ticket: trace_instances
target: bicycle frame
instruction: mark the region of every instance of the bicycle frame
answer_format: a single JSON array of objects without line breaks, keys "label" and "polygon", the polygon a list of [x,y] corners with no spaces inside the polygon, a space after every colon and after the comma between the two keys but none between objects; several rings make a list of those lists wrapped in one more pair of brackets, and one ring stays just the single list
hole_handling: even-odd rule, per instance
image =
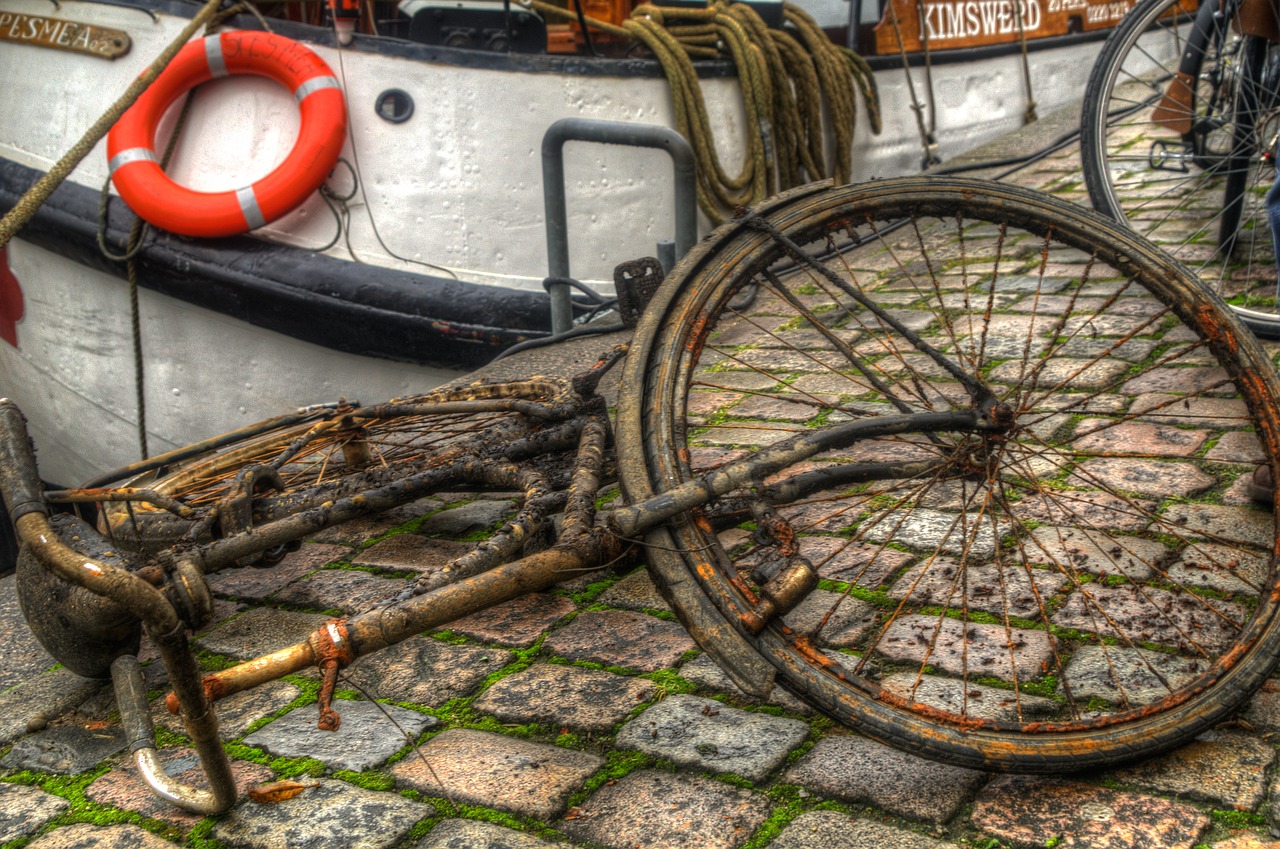
[{"label": "bicycle frame", "polygon": [[[185,635],[211,617],[213,600],[204,576],[321,530],[413,501],[441,486],[441,470],[429,469],[359,495],[279,518],[212,542],[158,553],[155,559],[163,568],[132,572],[73,551],[53,532],[20,411],[9,401],[0,401],[0,485],[22,541],[47,572],[135,615],[158,645],[173,686],[166,706],[183,717],[212,789],[206,792],[172,780],[159,763],[139,665],[131,655],[116,659],[111,669],[128,741],[143,777],[157,794],[183,809],[205,814],[225,811],[236,799],[229,763],[219,741],[214,701],[312,666],[321,669],[320,727],[335,730],[339,720],[331,706],[338,670],[364,655],[500,603],[555,586],[567,573],[603,564],[637,551],[634,541],[666,520],[747,486],[757,488],[766,501],[792,498],[833,483],[885,479],[925,470],[904,463],[859,463],[797,477],[763,488],[764,478],[822,452],[883,435],[999,428],[977,412],[921,413],[858,419],[804,433],[637,504],[596,513],[593,502],[601,483],[609,426],[597,403],[587,398],[559,541],[550,549],[443,584],[426,593],[346,619],[327,623],[305,641],[203,678]],[[816,573],[801,557],[766,589],[745,629],[757,634],[770,619],[790,611],[816,583]],[[535,404],[514,400],[426,405],[416,409],[375,408],[382,414],[516,410],[542,414]],[[114,497],[147,502],[178,512],[183,506],[146,489],[124,488],[50,494],[63,502]],[[730,658],[720,658],[732,677],[752,691],[768,690],[773,684]],[[579,387],[594,389],[598,375],[577,380]],[[690,630],[713,625],[708,622],[689,621]]]}]

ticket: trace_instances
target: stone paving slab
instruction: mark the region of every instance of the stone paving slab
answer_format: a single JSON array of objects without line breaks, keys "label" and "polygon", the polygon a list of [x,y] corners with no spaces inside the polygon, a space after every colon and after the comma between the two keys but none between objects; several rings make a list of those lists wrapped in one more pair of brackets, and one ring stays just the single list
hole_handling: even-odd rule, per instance
[{"label": "stone paving slab", "polygon": [[682,627],[675,623],[644,614],[625,611],[589,611],[582,613],[566,626],[550,634],[543,645],[551,653],[573,660],[585,660],[609,666],[616,666],[643,672],[649,672],[674,666],[686,652],[697,648]]},{"label": "stone paving slab", "polygon": [[73,824],[46,834],[28,844],[28,849],[172,849],[175,844],[160,838],[135,825],[129,824],[100,827],[84,824]]},{"label": "stone paving slab", "polygon": [[1117,781],[1141,789],[1207,802],[1218,808],[1241,811],[1254,811],[1263,800],[1267,790],[1269,771],[1276,758],[1275,746],[1251,737],[1225,733],[1211,733],[1166,755],[1124,768],[1110,771],[1109,775]]},{"label": "stone paving slab", "polygon": [[957,845],[904,829],[831,811],[814,811],[803,814],[788,824],[770,845],[771,849],[874,849],[958,849]]},{"label": "stone paving slab", "polygon": [[[123,756],[118,767],[95,780],[84,792],[87,798],[101,805],[107,805],[171,823],[184,829],[190,829],[204,819],[204,816],[179,809],[156,795],[145,783],[131,757]],[[167,772],[177,780],[194,787],[207,787],[207,782],[194,749],[182,748],[161,750],[160,759]],[[238,791],[243,795],[250,786],[272,781],[274,774],[268,767],[245,761],[233,760],[232,769]]]},{"label": "stone paving slab", "polygon": [[1043,846],[1047,843],[1072,849],[1191,849],[1209,826],[1209,817],[1192,806],[1155,797],[1057,780],[1015,776],[1007,776],[994,781],[980,793],[973,815],[974,826],[1012,844]]},{"label": "stone paving slab", "polygon": [[382,698],[439,707],[453,698],[471,695],[487,676],[507,665],[515,656],[506,650],[470,645],[451,645],[428,636],[418,636],[358,660],[344,671],[345,676],[371,698]]},{"label": "stone paving slab", "polygon": [[44,791],[36,787],[12,784],[0,784],[0,843],[4,843],[31,835],[51,819],[69,807],[69,802],[61,797]]},{"label": "stone paving slab", "polygon": [[391,772],[402,783],[425,794],[546,819],[562,811],[570,794],[581,788],[586,779],[604,764],[604,759],[594,754],[467,729],[451,729],[436,736],[419,749],[421,756],[410,756],[394,766]]},{"label": "stone paving slab", "polygon": [[639,770],[603,787],[563,819],[562,828],[572,836],[613,849],[733,849],[743,844],[768,815],[769,803],[762,794],[701,777],[645,770]]},{"label": "stone paving slab", "polygon": [[446,819],[435,825],[425,837],[413,845],[412,849],[545,849],[556,846],[565,846],[560,842],[547,842],[531,835],[495,824],[458,819]]},{"label": "stone paving slab", "polygon": [[599,732],[611,730],[641,704],[657,696],[658,686],[652,682],[638,678],[628,678],[603,671],[556,664],[535,664],[527,669],[507,676],[496,682],[473,703],[474,709],[493,715],[502,722],[521,724],[537,723],[576,731]]},{"label": "stone paving slab", "polygon": [[634,749],[671,761],[679,766],[703,770],[712,773],[731,773],[755,782],[762,781],[783,763],[790,752],[804,742],[809,732],[808,725],[802,721],[739,710],[717,701],[684,694],[667,697],[622,727],[616,738],[616,746],[627,749]]},{"label": "stone paving slab", "polygon": [[972,794],[986,781],[986,774],[972,770],[933,763],[864,738],[850,735],[832,735],[822,739],[782,777],[782,781],[803,786],[812,793],[857,804],[870,804],[902,817],[936,823],[947,822],[972,798]]},{"label": "stone paving slab", "polygon": [[433,808],[397,795],[363,789],[340,781],[320,780],[291,799],[265,804],[247,800],[242,801],[214,825],[212,836],[237,849],[277,849],[294,846],[322,849],[390,849],[400,843],[418,821],[433,814]]},{"label": "stone paving slab", "polygon": [[334,700],[333,708],[341,719],[337,730],[327,731],[318,729],[318,711],[312,706],[300,707],[277,719],[244,738],[243,744],[260,748],[274,755],[289,757],[307,757],[322,761],[333,768],[360,772],[382,764],[395,753],[416,739],[425,730],[437,724],[435,718],[416,711],[365,701]]}]

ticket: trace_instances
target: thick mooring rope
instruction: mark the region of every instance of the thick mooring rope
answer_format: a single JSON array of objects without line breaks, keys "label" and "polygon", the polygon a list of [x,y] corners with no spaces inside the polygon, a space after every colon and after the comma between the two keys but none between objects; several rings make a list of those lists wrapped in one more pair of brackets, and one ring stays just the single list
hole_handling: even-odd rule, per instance
[{"label": "thick mooring rope", "polygon": [[[620,27],[589,18],[587,24],[611,35],[627,37],[645,46],[661,65],[672,93],[676,130],[691,144],[697,160],[698,206],[711,221],[718,223],[739,207],[752,204],[782,189],[828,177],[848,183],[852,173],[851,145],[857,118],[856,98],[862,96],[873,133],[881,130],[878,98],[872,73],[864,60],[848,48],[833,44],[806,12],[784,2],[787,29],[771,29],[749,5],[713,0],[704,8],[679,8],[640,4]],[[714,134],[693,59],[731,58],[737,68],[747,125],[744,159],[736,174],[725,167],[716,148]],[[543,14],[576,21],[576,13],[540,0],[531,0],[532,7]],[[828,165],[825,147],[827,127],[833,136],[832,161]]]}]

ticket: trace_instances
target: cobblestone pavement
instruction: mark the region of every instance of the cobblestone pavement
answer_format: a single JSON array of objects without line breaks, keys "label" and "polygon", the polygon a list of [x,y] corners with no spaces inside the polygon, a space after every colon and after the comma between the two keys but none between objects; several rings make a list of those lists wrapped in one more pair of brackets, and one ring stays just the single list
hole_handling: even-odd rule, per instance
[{"label": "cobblestone pavement", "polygon": [[[299,674],[220,703],[221,732],[242,786],[289,778],[306,786],[293,798],[269,804],[244,799],[224,817],[203,818],[179,812],[151,796],[129,762],[108,688],[58,668],[23,628],[12,577],[0,582],[0,846],[57,849],[100,847],[367,847],[371,849],[528,849],[557,846],[663,849],[767,846],[782,849],[998,847],[1215,847],[1222,849],[1276,848],[1267,823],[1280,820],[1275,738],[1280,731],[1280,682],[1264,687],[1238,717],[1169,755],[1106,771],[1040,778],[994,775],[927,761],[856,736],[780,690],[764,703],[743,695],[685,633],[643,570],[621,573],[606,569],[574,577],[554,590],[518,599],[358,661],[340,684],[337,733],[315,731],[318,678]],[[510,498],[442,494],[369,520],[327,530],[270,569],[232,569],[211,578],[219,619],[196,640],[207,665],[213,669],[299,641],[327,619],[394,594],[428,565],[455,557],[513,511]],[[160,740],[170,772],[193,777],[199,769],[181,728],[160,706],[162,671],[150,664]],[[1020,171],[1015,181],[1082,199],[1074,148]],[[1235,491],[1210,511],[1217,524],[1267,535],[1266,518]],[[1256,448],[1239,432],[1216,443],[1220,463],[1250,464]],[[1185,456],[1174,438],[1164,438],[1166,456]],[[1196,462],[1216,462],[1195,445]]]}]

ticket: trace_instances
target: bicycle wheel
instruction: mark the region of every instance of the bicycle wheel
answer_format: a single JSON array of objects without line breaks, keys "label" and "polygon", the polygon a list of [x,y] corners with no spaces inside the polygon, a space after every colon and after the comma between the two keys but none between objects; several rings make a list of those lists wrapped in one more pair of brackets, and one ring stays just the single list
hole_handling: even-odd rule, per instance
[{"label": "bicycle wheel", "polygon": [[1276,468],[1280,385],[1258,345],[1190,273],[1148,242],[1079,207],[1015,187],[950,178],[906,178],[785,195],[759,214],[722,226],[675,269],[638,327],[622,383],[636,391],[619,402],[618,447],[625,491],[632,504],[733,463],[893,417],[912,426],[824,451],[673,521],[647,536],[649,560],[715,607],[724,627],[700,629],[713,655],[720,640],[744,641],[771,664],[782,683],[824,712],[877,740],[943,761],[981,769],[1052,772],[1092,767],[1172,747],[1220,720],[1266,678],[1279,656],[1273,515],[1227,502],[1258,454]]},{"label": "bicycle wheel", "polygon": [[1259,90],[1258,80],[1276,76],[1266,41],[1238,35],[1239,27],[1230,17],[1215,16],[1216,4],[1206,3],[1196,13],[1175,0],[1145,0],[1134,8],[1109,37],[1090,76],[1082,109],[1081,154],[1087,189],[1095,209],[1127,224],[1185,263],[1230,304],[1255,334],[1280,339],[1280,317],[1277,305],[1277,266],[1264,204],[1265,193],[1275,178],[1276,97]]},{"label": "bicycle wheel", "polygon": [[536,379],[525,383],[489,385],[437,392],[359,409],[345,405],[316,411],[314,420],[280,426],[136,477],[124,486],[159,496],[150,500],[104,500],[98,526],[104,535],[127,550],[153,552],[182,540],[204,541],[234,534],[348,496],[358,496],[438,469],[443,484],[462,485],[468,474],[458,463],[495,461],[516,448],[520,440],[542,437],[531,449],[552,454],[573,444],[548,432],[576,411],[566,385]]}]

